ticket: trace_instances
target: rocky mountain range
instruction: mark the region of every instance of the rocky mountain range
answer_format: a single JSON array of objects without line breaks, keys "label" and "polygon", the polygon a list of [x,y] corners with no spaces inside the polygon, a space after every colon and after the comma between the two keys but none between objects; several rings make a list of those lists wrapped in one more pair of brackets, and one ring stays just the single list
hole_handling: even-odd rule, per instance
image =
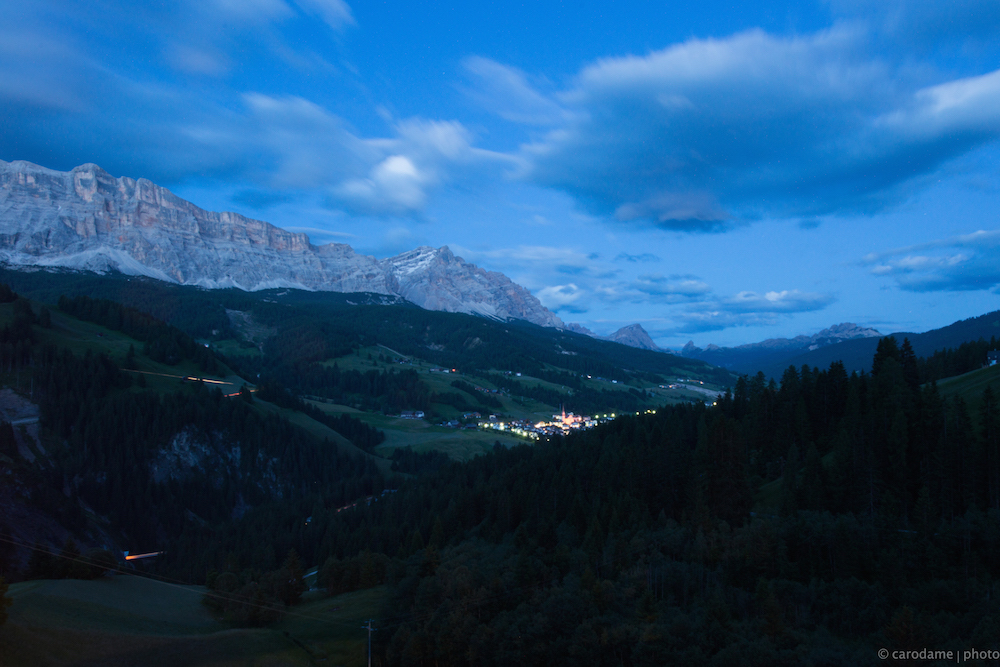
[{"label": "rocky mountain range", "polygon": [[564,327],[562,321],[529,292],[500,273],[484,270],[457,257],[446,246],[438,249],[423,247],[383,260],[357,253],[347,244],[312,245],[305,234],[291,233],[270,224],[234,213],[206,211],[146,179],[116,178],[96,165],[86,164],[64,173],[23,161],[0,162],[0,261],[17,266],[61,267],[99,272],[115,271],[208,288],[234,287],[248,291],[284,287],[318,291],[363,292],[400,296],[426,309],[477,314],[498,319],[524,319],[543,326]]},{"label": "rocky mountain range", "polygon": [[703,349],[694,345],[693,341],[689,341],[680,351],[681,356],[702,360],[712,364],[740,372],[748,372],[755,371],[763,365],[778,363],[783,359],[790,358],[802,353],[850,340],[881,337],[883,334],[873,328],[861,327],[853,323],[842,323],[830,327],[810,336],[801,335],[790,339],[778,338],[732,347],[721,347],[710,344]]}]

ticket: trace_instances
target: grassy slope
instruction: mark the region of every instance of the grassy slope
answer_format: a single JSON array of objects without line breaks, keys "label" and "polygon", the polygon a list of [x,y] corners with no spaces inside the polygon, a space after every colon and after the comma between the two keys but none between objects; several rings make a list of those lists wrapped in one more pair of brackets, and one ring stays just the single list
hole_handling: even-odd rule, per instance
[{"label": "grassy slope", "polygon": [[[79,320],[51,308],[52,329],[45,329],[36,326],[35,331],[41,343],[52,343],[61,348],[67,348],[77,355],[82,355],[89,351],[94,354],[105,353],[118,365],[122,367],[130,346],[134,347],[136,370],[144,373],[149,388],[166,391],[176,390],[182,376],[202,376],[196,365],[187,360],[172,366],[156,362],[142,354],[144,344],[124,334],[89,322]],[[219,387],[228,392],[237,390],[243,383],[243,379],[237,376],[226,366],[220,363],[222,373],[208,377],[229,383]],[[0,328],[13,320],[13,304],[0,304]],[[42,304],[34,303],[33,309],[38,312]]]},{"label": "grassy slope", "polygon": [[[350,354],[327,360],[323,365],[332,366],[335,362],[341,370],[356,370],[361,372],[414,369],[433,392],[465,395],[468,404],[484,415],[499,412],[514,419],[547,420],[560,409],[560,405],[550,405],[529,399],[492,393],[504,406],[499,410],[478,404],[475,396],[450,385],[457,380],[488,389],[499,388],[490,379],[491,373],[466,374],[461,372],[441,373],[440,366],[413,355],[407,356],[404,364],[380,360],[380,355],[392,356],[393,351],[383,346],[361,347]],[[393,448],[410,446],[417,451],[439,450],[458,461],[464,461],[490,449],[497,440],[507,446],[522,444],[523,440],[486,431],[458,430],[436,426],[421,420],[405,420],[386,415],[363,412],[352,407],[316,401],[309,402],[327,412],[335,414],[346,412],[385,432],[387,440],[374,451],[389,458]],[[644,407],[653,408],[672,403],[706,400],[704,395],[683,389],[662,389],[653,382],[635,381],[630,385],[594,377],[583,381],[589,388],[623,392],[635,387],[654,394]],[[573,392],[567,387],[527,375],[512,378],[526,387],[538,386],[564,394],[567,412],[573,410]],[[431,408],[445,418],[457,418],[462,415],[452,406],[434,403]],[[550,365],[551,370],[564,370]]]},{"label": "grassy slope", "polygon": [[[421,420],[404,420],[381,414],[365,413],[350,407],[312,401],[318,408],[331,413],[350,412],[356,417],[385,432],[387,440],[375,450],[378,454],[389,457],[393,448],[411,446],[417,451],[439,450],[456,460],[464,461],[490,449],[497,440],[507,446],[522,444],[523,440],[491,432],[458,430],[435,426]],[[326,366],[336,364],[343,370],[356,371],[414,369],[433,392],[456,392],[467,397],[467,402],[484,415],[496,411],[477,402],[475,396],[450,385],[458,380],[489,389],[498,387],[488,379],[489,375],[469,375],[459,372],[431,372],[440,367],[414,356],[407,357],[407,364],[379,361],[379,355],[387,352],[380,345],[360,349],[353,353],[325,361]],[[559,406],[492,393],[503,404],[502,413],[516,419],[547,420],[559,410]],[[635,382],[634,387],[651,391],[655,397],[648,402],[648,407],[654,408],[664,404],[698,399],[705,400],[702,395],[681,389],[670,390],[660,389],[655,383]],[[514,378],[525,387],[539,386],[565,394],[566,409],[572,411],[572,393],[567,387],[526,375]],[[627,392],[629,385],[594,378],[584,382],[591,388]],[[459,411],[449,406],[435,403],[432,408],[446,418],[460,417]]]},{"label": "grassy slope", "polygon": [[938,381],[938,389],[943,396],[960,396],[967,403],[974,415],[978,409],[982,393],[987,386],[991,387],[995,394],[1000,395],[1000,365],[980,369],[958,376]]},{"label": "grassy slope", "polygon": [[0,629],[0,662],[4,667],[62,665],[310,665],[312,660],[326,658],[329,665],[364,665],[366,634],[359,628],[366,619],[376,615],[385,593],[381,588],[306,602],[292,609],[274,629],[231,629],[216,620],[201,603],[202,587],[173,585],[133,576],[118,576],[91,581],[34,581],[11,585],[10,594],[13,602],[8,623]]},{"label": "grassy slope", "polygon": [[309,401],[322,410],[334,414],[347,412],[371,425],[384,431],[387,439],[374,450],[384,457],[391,457],[393,449],[408,446],[417,451],[440,450],[456,460],[465,461],[491,448],[496,440],[507,446],[523,444],[524,440],[483,431],[461,430],[432,425],[423,420],[403,419],[390,416],[362,412],[342,406],[313,401]]},{"label": "grassy slope", "polygon": [[[411,369],[416,370],[432,391],[441,393],[450,392],[468,395],[451,385],[452,381],[461,380],[473,385],[491,389],[499,388],[489,380],[491,373],[469,375],[458,372],[430,372],[440,366],[414,356],[407,357],[408,363],[403,364],[379,361],[378,356],[386,351],[378,347],[364,347],[354,353],[325,361],[323,365],[332,366],[335,362],[341,370],[357,370],[361,372]],[[688,402],[693,399],[706,400],[704,395],[683,389],[661,389],[658,384],[646,381],[634,380],[629,384],[594,377],[583,381],[584,385],[593,390],[624,391],[634,388],[652,392],[655,396],[645,407],[655,408],[666,403]],[[528,419],[547,418],[559,410],[560,405],[550,405],[533,401],[516,401],[505,395],[495,395],[504,405],[502,412],[516,419]],[[540,387],[564,394],[567,411],[572,411],[572,390],[565,386],[524,374],[512,378],[525,387]],[[480,405],[473,396],[469,396],[467,402],[483,413],[488,413],[492,409]],[[450,415],[448,406],[434,404],[435,409],[445,415]],[[703,386],[722,389],[721,385],[708,382]],[[552,365],[547,365],[550,370],[569,371]],[[367,359],[370,353],[374,359]]]},{"label": "grassy slope", "polygon": [[327,439],[342,452],[355,457],[360,456],[371,457],[383,473],[388,473],[391,464],[387,461],[376,456],[372,456],[359,448],[334,430],[301,412],[279,407],[271,403],[255,399],[254,404],[255,408],[261,412],[275,412],[286,418],[289,422],[322,440]]}]

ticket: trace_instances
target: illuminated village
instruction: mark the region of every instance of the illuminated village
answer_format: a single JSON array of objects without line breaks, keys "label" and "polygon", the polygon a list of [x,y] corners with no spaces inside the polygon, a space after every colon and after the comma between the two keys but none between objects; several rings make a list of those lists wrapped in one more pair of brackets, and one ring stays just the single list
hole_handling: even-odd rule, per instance
[{"label": "illuminated village", "polygon": [[611,414],[592,417],[575,415],[572,411],[568,415],[564,408],[561,414],[553,415],[551,422],[541,421],[533,423],[527,420],[494,421],[494,420],[480,422],[480,428],[506,432],[533,440],[537,440],[544,436],[564,435],[576,430],[584,430],[592,428],[599,423],[615,418],[615,414]]}]

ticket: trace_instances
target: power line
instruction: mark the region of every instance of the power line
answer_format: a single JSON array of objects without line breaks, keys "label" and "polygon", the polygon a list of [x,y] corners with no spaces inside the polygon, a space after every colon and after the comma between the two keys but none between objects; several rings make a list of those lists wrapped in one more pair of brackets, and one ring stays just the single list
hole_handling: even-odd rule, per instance
[{"label": "power line", "polygon": [[372,627],[373,619],[369,619],[366,626],[362,626],[362,629],[367,629],[368,633],[368,667],[371,667],[371,633],[378,630]]}]

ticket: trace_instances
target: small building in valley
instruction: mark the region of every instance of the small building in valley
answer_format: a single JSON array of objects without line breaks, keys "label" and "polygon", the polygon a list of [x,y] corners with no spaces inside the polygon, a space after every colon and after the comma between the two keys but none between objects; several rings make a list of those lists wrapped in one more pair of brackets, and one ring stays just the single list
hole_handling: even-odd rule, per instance
[{"label": "small building in valley", "polygon": [[994,366],[1000,363],[1000,350],[996,350],[987,352],[987,366]]}]

